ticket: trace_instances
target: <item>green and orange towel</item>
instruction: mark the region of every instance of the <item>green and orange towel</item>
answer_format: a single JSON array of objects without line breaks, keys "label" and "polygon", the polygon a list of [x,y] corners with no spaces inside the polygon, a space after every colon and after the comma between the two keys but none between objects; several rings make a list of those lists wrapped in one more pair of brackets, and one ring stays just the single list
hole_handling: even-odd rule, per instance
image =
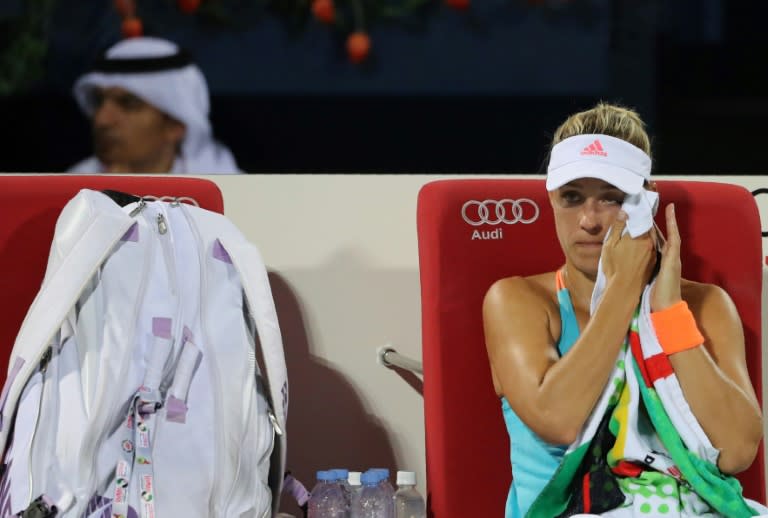
[{"label": "green and orange towel", "polygon": [[[590,513],[611,517],[659,517],[680,518],[697,516],[739,518],[768,513],[768,507],[743,498],[741,484],[733,477],[722,474],[717,467],[718,450],[713,447],[687,403],[671,363],[659,344],[650,317],[651,284],[645,290],[607,385],[580,435],[568,449],[558,469],[526,515],[535,518],[562,517],[580,513]],[[592,300],[599,301],[599,295]]]}]

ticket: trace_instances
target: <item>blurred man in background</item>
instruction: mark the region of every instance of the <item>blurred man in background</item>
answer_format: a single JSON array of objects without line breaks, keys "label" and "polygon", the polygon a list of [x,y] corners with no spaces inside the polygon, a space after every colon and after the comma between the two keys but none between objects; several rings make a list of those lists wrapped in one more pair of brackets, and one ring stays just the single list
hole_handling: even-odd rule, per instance
[{"label": "blurred man in background", "polygon": [[77,173],[159,173],[182,174],[234,174],[241,173],[230,150],[214,139],[209,119],[209,94],[205,77],[186,52],[170,41],[152,37],[139,37],[123,40],[109,48],[90,71],[76,81],[73,91],[77,103],[92,122],[94,155],[73,166],[68,172]]}]

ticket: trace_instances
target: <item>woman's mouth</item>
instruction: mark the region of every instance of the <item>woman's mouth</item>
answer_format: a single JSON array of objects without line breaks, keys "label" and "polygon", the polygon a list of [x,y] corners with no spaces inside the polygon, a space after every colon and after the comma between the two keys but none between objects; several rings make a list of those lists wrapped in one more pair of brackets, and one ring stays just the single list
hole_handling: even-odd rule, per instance
[{"label": "woman's mouth", "polygon": [[600,249],[602,246],[602,241],[579,241],[581,242],[576,242],[576,246],[588,249]]}]

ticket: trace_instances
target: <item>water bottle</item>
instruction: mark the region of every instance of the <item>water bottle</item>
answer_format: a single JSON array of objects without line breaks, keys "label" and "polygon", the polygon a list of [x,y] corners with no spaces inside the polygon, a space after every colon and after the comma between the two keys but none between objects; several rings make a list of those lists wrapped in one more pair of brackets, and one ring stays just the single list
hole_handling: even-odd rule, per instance
[{"label": "water bottle", "polygon": [[379,487],[381,492],[385,507],[384,516],[387,518],[395,518],[394,509],[394,494],[395,492],[393,487],[389,480],[389,469],[383,468],[374,468],[371,470],[380,473]]},{"label": "water bottle", "polygon": [[349,517],[351,512],[351,488],[348,481],[349,470],[345,469],[336,468],[331,470],[333,476],[333,480],[340,488],[344,497],[345,505],[346,517]]},{"label": "water bottle", "polygon": [[355,518],[355,510],[359,505],[360,496],[362,491],[361,472],[353,471],[348,471],[348,484],[350,488],[350,517]]},{"label": "water bottle", "polygon": [[348,518],[345,499],[341,488],[334,480],[335,474],[330,471],[317,471],[317,483],[312,490],[309,502],[308,511],[308,518]]},{"label": "water bottle", "polygon": [[398,488],[394,495],[395,518],[425,518],[425,504],[423,498],[416,488],[416,476],[415,472],[409,471],[398,471],[396,480]]},{"label": "water bottle", "polygon": [[328,483],[329,474],[325,471],[317,471],[316,478],[317,482],[310,492],[310,498],[308,502],[308,517],[313,518],[320,518],[324,510],[322,508],[324,501],[323,500],[325,496],[325,489]]},{"label": "water bottle", "polygon": [[374,470],[369,470],[361,474],[362,488],[359,499],[353,509],[352,518],[392,518],[386,512],[386,503],[379,485],[382,479],[382,474]]}]

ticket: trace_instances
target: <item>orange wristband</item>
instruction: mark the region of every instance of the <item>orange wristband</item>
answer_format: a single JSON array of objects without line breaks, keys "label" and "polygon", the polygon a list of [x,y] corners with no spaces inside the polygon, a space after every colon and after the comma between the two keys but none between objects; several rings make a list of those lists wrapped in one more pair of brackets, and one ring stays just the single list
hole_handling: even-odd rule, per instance
[{"label": "orange wristband", "polygon": [[650,316],[659,342],[666,355],[670,355],[696,347],[704,343],[704,339],[698,328],[694,317],[685,301],[681,301],[663,310],[652,312]]}]

